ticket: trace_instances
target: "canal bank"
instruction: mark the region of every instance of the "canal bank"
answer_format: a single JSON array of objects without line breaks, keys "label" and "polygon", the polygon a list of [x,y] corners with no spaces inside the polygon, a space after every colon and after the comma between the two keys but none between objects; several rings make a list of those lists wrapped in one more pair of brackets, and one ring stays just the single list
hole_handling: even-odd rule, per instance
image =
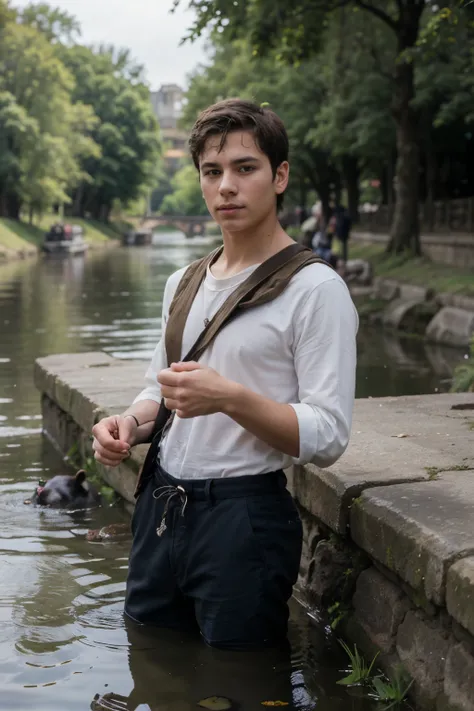
[{"label": "canal bank", "polygon": [[[352,439],[347,452],[336,465],[324,471],[311,466],[297,467],[289,474],[290,487],[300,508],[305,530],[304,550],[300,574],[300,594],[309,605],[321,605],[328,613],[336,630],[354,642],[370,657],[379,651],[378,664],[392,672],[400,661],[414,680],[412,690],[418,708],[433,711],[474,711],[474,415],[472,395],[443,394],[390,398],[365,398],[356,401]],[[79,354],[54,355],[39,359],[35,366],[35,382],[42,399],[43,429],[64,455],[76,443],[84,459],[90,455],[90,432],[94,423],[103,416],[122,411],[139,391],[144,369],[144,361],[120,360],[99,351]],[[112,470],[98,467],[105,481],[132,503],[136,477],[146,451],[145,445],[136,448],[128,462]]]},{"label": "canal bank", "polygon": [[[40,226],[32,225],[21,221],[4,218],[0,218],[0,264],[8,261],[36,257],[40,254],[45,233],[54,222],[54,216],[44,220]],[[118,227],[89,220],[81,220],[72,218],[71,222],[75,225],[79,225],[83,228],[85,240],[91,250],[119,245],[121,241],[121,234]]]}]

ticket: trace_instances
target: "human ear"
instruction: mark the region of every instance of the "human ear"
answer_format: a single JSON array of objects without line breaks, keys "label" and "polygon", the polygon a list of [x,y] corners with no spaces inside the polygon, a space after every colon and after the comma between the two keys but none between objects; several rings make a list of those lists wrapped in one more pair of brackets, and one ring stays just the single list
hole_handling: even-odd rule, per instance
[{"label": "human ear", "polygon": [[276,194],[282,194],[286,189],[288,185],[289,177],[289,165],[288,161],[284,161],[277,167],[274,180],[275,190]]}]

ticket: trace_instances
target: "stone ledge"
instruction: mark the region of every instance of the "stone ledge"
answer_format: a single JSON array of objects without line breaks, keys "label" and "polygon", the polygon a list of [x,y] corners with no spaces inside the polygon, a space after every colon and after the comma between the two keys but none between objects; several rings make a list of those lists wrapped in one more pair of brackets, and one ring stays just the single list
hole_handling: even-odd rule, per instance
[{"label": "stone ledge", "polygon": [[[474,658],[464,644],[460,644],[451,648],[447,658],[446,664],[444,684],[444,693],[449,704],[448,709],[455,711],[474,711]],[[440,703],[438,707],[439,711],[443,711],[446,707]]]},{"label": "stone ledge", "polygon": [[471,394],[443,395],[356,399],[350,445],[346,452],[335,465],[324,470],[312,465],[303,467],[295,466],[292,487],[293,494],[303,506],[323,523],[339,534],[346,535],[352,501],[366,489],[382,486],[429,481],[433,468],[448,469],[468,459],[474,464],[472,441],[473,436],[466,424],[469,419],[469,411],[451,410],[452,405],[474,401]]},{"label": "stone ledge", "polygon": [[462,559],[450,567],[447,577],[447,587],[446,591],[447,607],[448,613],[467,630],[474,636],[474,557]]},{"label": "stone ledge", "polygon": [[351,512],[351,535],[356,544],[414,588],[422,590],[427,599],[438,605],[445,603],[447,573],[451,564],[461,558],[474,554],[474,475],[470,470],[441,473],[437,481],[391,486],[365,491]]},{"label": "stone ledge", "polygon": [[[324,470],[312,466],[295,467],[288,472],[289,485],[300,504],[305,530],[303,563],[300,578],[305,594],[312,593],[321,599],[353,601],[353,614],[348,617],[348,638],[363,643],[364,649],[384,652],[379,659],[388,672],[402,659],[416,681],[414,689],[419,708],[440,711],[474,711],[470,698],[472,682],[462,674],[472,674],[474,641],[472,637],[472,575],[474,560],[474,472],[459,470],[463,467],[474,467],[473,435],[468,426],[473,412],[453,409],[453,405],[473,403],[473,394],[366,399],[356,401],[351,442],[345,455],[333,466]],[[141,387],[146,366],[144,361],[121,361],[102,353],[56,355],[37,360],[34,379],[42,394],[44,426],[64,453],[78,438],[82,454],[90,454],[90,429],[100,417],[126,409]],[[99,468],[103,478],[132,504],[137,474],[148,446],[135,447],[131,458],[115,469]],[[447,599],[448,611],[438,608]]]}]

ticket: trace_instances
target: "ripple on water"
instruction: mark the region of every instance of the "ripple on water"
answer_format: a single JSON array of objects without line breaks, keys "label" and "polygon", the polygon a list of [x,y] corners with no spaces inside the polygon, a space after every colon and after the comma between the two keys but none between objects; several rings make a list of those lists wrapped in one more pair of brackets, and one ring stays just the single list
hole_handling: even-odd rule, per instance
[{"label": "ripple on water", "polygon": [[[42,428],[9,427],[0,427],[0,437],[4,437],[27,436],[34,435],[42,433]],[[15,446],[21,446],[20,444]]]}]

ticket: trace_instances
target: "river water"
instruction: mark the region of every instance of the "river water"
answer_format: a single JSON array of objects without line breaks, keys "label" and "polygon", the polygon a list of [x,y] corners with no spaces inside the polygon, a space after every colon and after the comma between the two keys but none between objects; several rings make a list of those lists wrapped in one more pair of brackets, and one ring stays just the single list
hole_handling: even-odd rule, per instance
[{"label": "river water", "polygon": [[[288,701],[287,708],[326,711],[370,711],[374,702],[336,684],[346,663],[328,629],[294,604],[291,627],[292,656],[225,654],[205,648],[200,642],[171,634],[139,637],[124,626],[122,614],[129,542],[86,543],[85,530],[128,518],[120,507],[98,509],[80,514],[36,509],[23,503],[38,482],[66,470],[63,460],[41,436],[40,401],[32,380],[34,359],[51,353],[102,350],[119,358],[149,358],[159,335],[162,291],[168,274],[209,250],[204,240],[187,241],[178,234],[159,234],[150,248],[115,248],[70,259],[44,259],[14,262],[0,266],[0,711],[23,711],[30,707],[40,711],[81,711],[91,708],[185,711],[198,708],[199,699],[215,695],[231,698],[234,709],[261,709],[263,700]],[[463,352],[428,347],[415,340],[403,341],[363,327],[359,335],[358,397],[439,392],[448,389],[451,368],[463,359]],[[100,703],[92,701],[98,693],[103,699]]]}]

